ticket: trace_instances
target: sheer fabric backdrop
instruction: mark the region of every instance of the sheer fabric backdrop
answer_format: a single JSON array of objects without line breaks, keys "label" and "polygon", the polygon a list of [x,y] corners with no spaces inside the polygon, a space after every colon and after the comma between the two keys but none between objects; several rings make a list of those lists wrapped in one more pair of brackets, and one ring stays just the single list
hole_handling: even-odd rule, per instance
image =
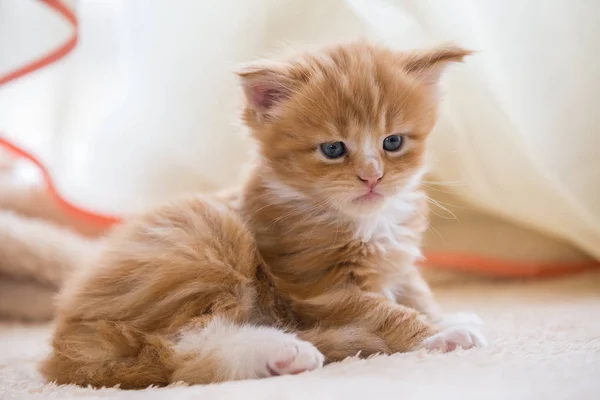
[{"label": "sheer fabric backdrop", "polygon": [[[64,2],[75,9],[80,23],[80,43],[74,52],[62,61],[0,88],[0,135],[35,153],[48,166],[62,195],[80,206],[102,212],[123,215],[154,205],[178,193],[227,187],[237,183],[251,145],[236,121],[240,97],[233,71],[239,63],[278,52],[360,37],[381,41],[400,50],[452,40],[478,51],[465,64],[451,69],[446,77],[443,113],[432,137],[432,181],[446,182],[453,192],[476,209],[564,240],[600,260],[600,117],[596,100],[600,97],[600,55],[597,51],[600,34],[600,3],[592,1],[490,0],[230,0],[210,1],[174,0],[82,0]],[[70,36],[71,26],[40,2],[32,0],[0,0],[0,75],[48,51]]]}]

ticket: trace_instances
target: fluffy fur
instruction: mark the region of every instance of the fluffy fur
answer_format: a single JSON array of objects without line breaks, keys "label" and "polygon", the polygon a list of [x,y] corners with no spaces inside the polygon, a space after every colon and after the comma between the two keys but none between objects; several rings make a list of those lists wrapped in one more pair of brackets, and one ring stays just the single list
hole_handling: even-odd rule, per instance
[{"label": "fluffy fur", "polygon": [[[259,146],[259,156],[240,198],[195,197],[175,202],[126,223],[111,236],[106,250],[92,267],[73,279],[61,295],[52,355],[41,366],[45,378],[62,383],[137,388],[174,382],[205,383],[304,372],[352,355],[411,351],[421,347],[446,351],[485,344],[471,316],[442,329],[441,316],[428,287],[414,265],[427,222],[426,198],[418,185],[424,170],[425,140],[434,123],[437,105],[437,80],[446,63],[460,60],[469,52],[455,47],[444,47],[422,52],[400,53],[360,42],[327,48],[279,62],[253,63],[239,72],[247,100],[243,118]],[[348,154],[334,160],[324,157],[319,149],[321,143],[344,141]],[[385,152],[381,143],[391,134],[403,135],[403,147],[395,152]]]}]

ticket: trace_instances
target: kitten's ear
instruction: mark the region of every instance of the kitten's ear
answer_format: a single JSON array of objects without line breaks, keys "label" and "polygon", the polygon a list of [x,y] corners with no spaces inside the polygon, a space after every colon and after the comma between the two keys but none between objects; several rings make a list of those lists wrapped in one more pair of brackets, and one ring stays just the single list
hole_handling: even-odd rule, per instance
[{"label": "kitten's ear", "polygon": [[274,109],[279,103],[290,95],[291,91],[291,84],[288,78],[285,74],[285,65],[281,63],[271,62],[266,61],[248,64],[239,69],[237,73],[240,78],[247,102],[248,107],[255,111],[256,115],[261,119],[268,120],[273,114]]},{"label": "kitten's ear", "polygon": [[462,62],[464,58],[473,52],[454,45],[445,45],[428,50],[418,51],[404,55],[403,64],[404,70],[410,75],[422,82],[431,85],[437,84],[443,72],[450,63],[458,62]]}]

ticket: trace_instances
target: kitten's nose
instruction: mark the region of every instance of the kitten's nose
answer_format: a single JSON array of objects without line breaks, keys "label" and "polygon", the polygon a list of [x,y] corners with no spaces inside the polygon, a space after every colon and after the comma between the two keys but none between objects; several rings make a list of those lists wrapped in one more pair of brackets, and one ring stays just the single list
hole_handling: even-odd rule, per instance
[{"label": "kitten's nose", "polygon": [[363,182],[371,189],[373,189],[381,180],[384,174],[380,173],[375,173],[377,174],[362,174],[358,175],[358,178]]}]

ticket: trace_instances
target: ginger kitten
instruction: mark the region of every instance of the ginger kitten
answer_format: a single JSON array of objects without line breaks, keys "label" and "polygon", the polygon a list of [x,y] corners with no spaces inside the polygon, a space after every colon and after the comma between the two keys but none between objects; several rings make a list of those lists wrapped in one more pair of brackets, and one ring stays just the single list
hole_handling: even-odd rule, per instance
[{"label": "ginger kitten", "polygon": [[137,388],[183,381],[191,384],[292,374],[321,368],[323,364],[350,356],[410,351],[421,348],[449,351],[457,347],[471,348],[486,343],[473,318],[463,318],[453,325],[442,319],[428,287],[415,267],[422,234],[427,225],[427,206],[419,184],[424,171],[425,140],[435,122],[438,77],[449,62],[461,61],[468,52],[456,47],[444,47],[422,52],[399,53],[360,41],[300,55],[284,61],[251,64],[239,71],[247,101],[243,119],[258,143],[259,157],[235,207],[228,205],[231,198],[200,196],[179,200],[127,222],[113,233],[103,254],[66,286],[60,298],[52,353],[40,368],[45,378],[60,383]]},{"label": "ginger kitten", "polygon": [[[254,63],[239,71],[248,102],[243,117],[259,147],[260,155],[243,195],[242,213],[255,237],[260,253],[269,269],[279,293],[306,326],[336,327],[351,324],[368,329],[383,339],[392,352],[412,350],[435,330],[430,323],[445,323],[427,285],[414,265],[420,254],[421,237],[427,226],[427,200],[420,184],[425,168],[426,139],[435,122],[438,103],[438,80],[447,64],[462,60],[469,52],[458,47],[448,46],[420,52],[399,53],[363,42],[333,47],[318,53],[309,53],[281,63]],[[484,343],[481,335],[471,327],[452,333],[460,343],[438,343],[442,347],[470,347]],[[477,323],[477,317],[461,314],[457,322]]]}]

